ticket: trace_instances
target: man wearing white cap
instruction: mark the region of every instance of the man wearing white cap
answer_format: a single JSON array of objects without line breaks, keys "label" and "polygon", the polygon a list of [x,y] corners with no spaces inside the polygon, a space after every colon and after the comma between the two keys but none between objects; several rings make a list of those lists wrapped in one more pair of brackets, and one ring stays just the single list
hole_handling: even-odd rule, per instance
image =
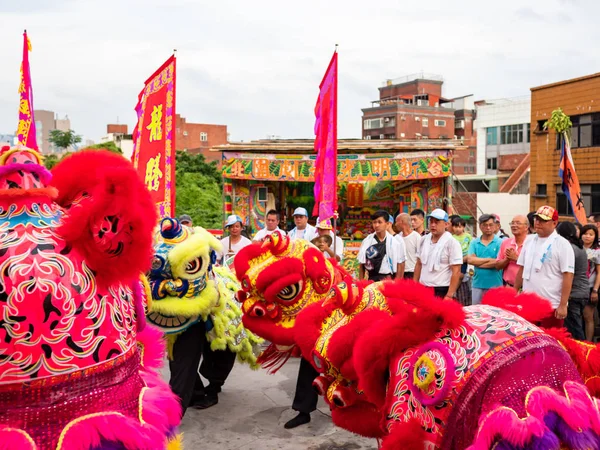
[{"label": "man wearing white cap", "polygon": [[330,220],[326,220],[322,221],[319,219],[317,219],[316,229],[319,236],[327,235],[334,239],[335,239],[335,252],[334,254],[333,244],[331,247],[327,246],[324,248],[319,248],[328,258],[335,259],[339,262],[341,262],[343,258],[344,246],[343,240],[338,236],[334,236]]},{"label": "man wearing white cap", "polygon": [[225,224],[225,228],[230,234],[221,241],[224,249],[224,261],[238,253],[244,247],[251,244],[252,242],[241,234],[243,229],[243,220],[237,215],[229,215]]},{"label": "man wearing white cap", "polygon": [[292,239],[304,239],[310,241],[318,236],[316,228],[309,224],[308,223],[308,213],[306,209],[302,207],[297,207],[293,213],[293,217],[296,227],[289,231],[288,236]]},{"label": "man wearing white cap", "polygon": [[436,209],[428,216],[430,234],[423,237],[421,245],[417,252],[417,261],[414,273],[414,280],[433,288],[436,296],[444,298],[454,299],[460,283],[460,269],[463,262],[463,256],[460,244],[446,229],[449,218],[447,212],[441,209]]}]

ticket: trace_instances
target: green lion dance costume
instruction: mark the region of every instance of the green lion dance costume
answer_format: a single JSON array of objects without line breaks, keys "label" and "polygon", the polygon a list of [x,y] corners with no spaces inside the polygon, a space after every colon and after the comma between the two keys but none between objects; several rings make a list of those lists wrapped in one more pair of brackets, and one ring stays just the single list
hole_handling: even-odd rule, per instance
[{"label": "green lion dance costume", "polygon": [[[179,395],[184,411],[193,401],[192,392],[202,386],[196,374],[201,355],[204,355],[203,367],[214,359],[218,359],[216,366],[222,366],[221,359],[231,360],[227,369],[214,369],[223,373],[216,374],[217,384],[222,384],[233,365],[235,353],[238,360],[257,368],[256,356],[262,340],[245,329],[241,320],[242,313],[234,297],[240,286],[234,274],[227,268],[215,266],[217,254],[222,252],[221,242],[203,228],[182,226],[177,219],[165,218],[160,224],[160,229],[156,237],[155,251],[150,274],[150,288],[152,300],[147,317],[148,321],[160,329],[167,335],[171,372],[171,386],[174,392]],[[202,367],[201,372],[212,384],[211,375],[204,374]],[[220,385],[215,393],[220,391]]]}]

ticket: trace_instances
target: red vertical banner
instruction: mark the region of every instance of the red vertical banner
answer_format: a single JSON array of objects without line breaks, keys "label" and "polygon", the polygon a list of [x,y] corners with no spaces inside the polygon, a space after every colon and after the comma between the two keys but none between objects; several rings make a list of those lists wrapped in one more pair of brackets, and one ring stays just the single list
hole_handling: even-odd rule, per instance
[{"label": "red vertical banner", "polygon": [[561,157],[559,165],[559,176],[562,182],[562,189],[568,200],[575,218],[577,222],[583,225],[587,224],[587,216],[581,192],[580,184],[575,169],[570,148],[570,137],[563,131],[561,138],[562,138]]},{"label": "red vertical banner", "polygon": [[31,44],[25,31],[23,35],[23,54],[21,68],[21,80],[19,88],[20,99],[19,104],[19,118],[17,132],[18,144],[34,150],[38,150],[35,121],[34,116],[33,96],[29,60],[28,56],[31,49]]},{"label": "red vertical banner", "polygon": [[315,184],[314,188],[315,204],[312,215],[318,215],[320,220],[327,220],[334,216],[337,209],[337,96],[338,74],[338,54],[336,50],[320,85],[320,93],[315,108],[315,139],[314,148],[317,155],[315,165]]},{"label": "red vertical banner", "polygon": [[174,128],[175,112],[176,77],[176,57],[172,56],[145,82],[145,86],[138,98],[138,103],[135,109],[138,117],[138,122],[134,131],[134,148],[132,158],[134,166],[138,171],[157,206],[160,217],[170,217],[175,215],[175,132]]}]

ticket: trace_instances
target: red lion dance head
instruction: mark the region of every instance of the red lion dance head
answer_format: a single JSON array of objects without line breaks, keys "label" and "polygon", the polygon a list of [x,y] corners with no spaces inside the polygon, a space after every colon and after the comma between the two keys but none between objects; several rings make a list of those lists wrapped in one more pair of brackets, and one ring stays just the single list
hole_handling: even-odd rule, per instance
[{"label": "red lion dance head", "polygon": [[276,231],[262,243],[255,243],[241,250],[234,260],[235,271],[243,289],[238,294],[238,299],[242,304],[244,327],[272,342],[272,346],[259,360],[265,367],[278,368],[280,360],[275,356],[290,355],[295,345],[294,331],[298,314],[307,306],[323,299],[330,289],[342,279],[346,272],[327,258],[314,246],[303,240],[292,240]]}]

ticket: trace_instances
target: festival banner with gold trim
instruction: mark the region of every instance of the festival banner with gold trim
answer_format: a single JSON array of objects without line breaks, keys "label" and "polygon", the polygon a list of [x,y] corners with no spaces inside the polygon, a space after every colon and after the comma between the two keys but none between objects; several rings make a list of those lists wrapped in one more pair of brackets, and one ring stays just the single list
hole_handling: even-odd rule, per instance
[{"label": "festival banner with gold trim", "polygon": [[[429,151],[422,152],[383,154],[362,154],[338,155],[337,170],[337,182],[400,180],[413,180],[450,177],[450,167],[451,151]],[[231,179],[286,181],[296,181],[311,182],[315,180],[316,155],[288,155],[224,152],[222,170],[223,177]]]},{"label": "festival banner with gold trim", "polygon": [[19,88],[20,99],[19,106],[19,119],[17,131],[18,144],[34,150],[38,150],[35,121],[34,116],[33,95],[29,59],[28,57],[31,50],[31,44],[28,38],[26,30],[23,34],[23,55],[21,67],[21,80]]},{"label": "festival banner with gold trim", "polygon": [[138,98],[138,103],[135,109],[138,117],[138,122],[134,131],[134,148],[132,158],[134,166],[144,181],[156,204],[161,217],[175,216],[175,135],[174,131],[176,84],[176,57],[172,56],[145,82],[145,86]]}]

